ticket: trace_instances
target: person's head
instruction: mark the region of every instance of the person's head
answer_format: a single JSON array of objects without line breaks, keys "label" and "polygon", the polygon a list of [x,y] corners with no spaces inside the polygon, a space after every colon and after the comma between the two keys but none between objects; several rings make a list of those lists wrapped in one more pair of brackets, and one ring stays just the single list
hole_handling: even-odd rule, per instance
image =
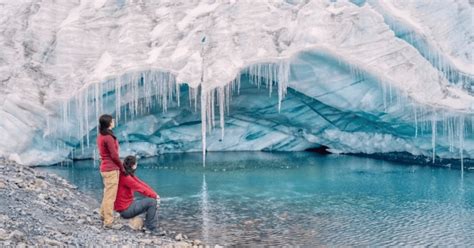
[{"label": "person's head", "polygon": [[125,174],[128,175],[134,175],[135,172],[137,168],[137,161],[135,156],[128,156],[124,159],[123,166],[124,164]]},{"label": "person's head", "polygon": [[115,127],[115,123],[113,118],[111,115],[105,114],[103,115],[101,115],[99,119],[99,130],[100,134],[105,135],[109,134],[111,133],[111,129]]}]

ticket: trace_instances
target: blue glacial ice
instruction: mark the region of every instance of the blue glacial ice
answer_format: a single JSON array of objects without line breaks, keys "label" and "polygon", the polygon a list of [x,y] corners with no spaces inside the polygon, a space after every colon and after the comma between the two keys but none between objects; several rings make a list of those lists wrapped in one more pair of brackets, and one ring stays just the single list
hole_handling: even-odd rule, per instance
[{"label": "blue glacial ice", "polygon": [[[410,99],[403,93],[382,84],[369,74],[358,71],[326,54],[314,52],[305,52],[296,57],[290,65],[287,93],[283,99],[279,110],[278,84],[279,64],[257,64],[243,70],[238,78],[225,87],[211,91],[206,111],[206,151],[298,151],[325,146],[333,153],[356,153],[369,154],[392,153],[408,153],[415,156],[424,156],[429,163],[446,159],[473,158],[473,120],[471,115],[418,104]],[[125,74],[119,81],[111,80],[100,87],[109,85],[108,89],[99,89],[97,85],[62,107],[62,123],[57,127],[50,127],[57,136],[51,133],[50,138],[59,139],[66,137],[68,145],[62,148],[71,150],[70,157],[76,159],[95,158],[97,153],[94,143],[97,131],[94,125],[99,113],[108,112],[118,117],[119,124],[115,131],[121,143],[121,155],[133,154],[148,156],[172,152],[201,152],[203,145],[201,133],[202,126],[200,92],[185,85],[177,85],[171,74],[148,71],[143,73]],[[124,83],[125,87],[115,87]],[[120,100],[116,99],[119,90]]]}]

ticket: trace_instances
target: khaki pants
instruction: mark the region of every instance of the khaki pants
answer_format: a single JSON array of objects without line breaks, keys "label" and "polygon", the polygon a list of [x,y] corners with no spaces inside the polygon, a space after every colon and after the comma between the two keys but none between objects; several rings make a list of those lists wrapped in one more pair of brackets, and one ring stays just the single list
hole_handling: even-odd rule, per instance
[{"label": "khaki pants", "polygon": [[113,214],[114,204],[116,197],[118,188],[119,176],[119,170],[113,170],[115,171],[101,172],[103,180],[104,188],[103,199],[101,204],[100,213],[101,216],[104,220],[104,226],[111,226],[114,219]]}]

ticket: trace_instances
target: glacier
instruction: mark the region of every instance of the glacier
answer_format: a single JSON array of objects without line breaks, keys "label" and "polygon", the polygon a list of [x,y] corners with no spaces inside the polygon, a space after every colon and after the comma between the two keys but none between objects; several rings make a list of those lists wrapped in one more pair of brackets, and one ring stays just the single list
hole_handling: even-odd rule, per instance
[{"label": "glacier", "polygon": [[468,1],[443,0],[425,1],[332,1],[324,0],[302,1],[111,1],[16,1],[4,0],[0,5],[0,132],[0,156],[28,165],[52,164],[73,159],[97,158],[95,143],[97,120],[102,113],[112,113],[119,123],[115,131],[121,143],[121,155],[152,156],[169,152],[201,152],[214,151],[299,151],[323,147],[334,153],[365,154],[408,154],[414,158],[422,157],[428,164],[454,160],[461,164],[474,158],[474,80],[473,53],[474,49],[473,4]]}]

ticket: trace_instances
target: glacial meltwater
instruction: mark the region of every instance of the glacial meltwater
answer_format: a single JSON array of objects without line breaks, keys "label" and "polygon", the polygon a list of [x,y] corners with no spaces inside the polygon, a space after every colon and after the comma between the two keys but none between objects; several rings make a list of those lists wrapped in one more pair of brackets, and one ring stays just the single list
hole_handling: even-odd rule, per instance
[{"label": "glacial meltwater", "polygon": [[[281,153],[245,152],[212,152],[207,155],[205,168],[200,153],[170,154],[139,160],[137,175],[155,189],[161,197],[159,212],[159,226],[165,230],[186,234],[191,239],[199,239],[208,244],[231,245],[260,245],[277,246],[281,245],[380,246],[426,245],[443,246],[474,246],[474,174],[456,169],[402,164],[366,158],[341,155],[321,155],[304,152]],[[102,194],[102,184],[97,162],[86,160],[71,164],[39,168],[63,176],[82,190],[100,201]]]}]

